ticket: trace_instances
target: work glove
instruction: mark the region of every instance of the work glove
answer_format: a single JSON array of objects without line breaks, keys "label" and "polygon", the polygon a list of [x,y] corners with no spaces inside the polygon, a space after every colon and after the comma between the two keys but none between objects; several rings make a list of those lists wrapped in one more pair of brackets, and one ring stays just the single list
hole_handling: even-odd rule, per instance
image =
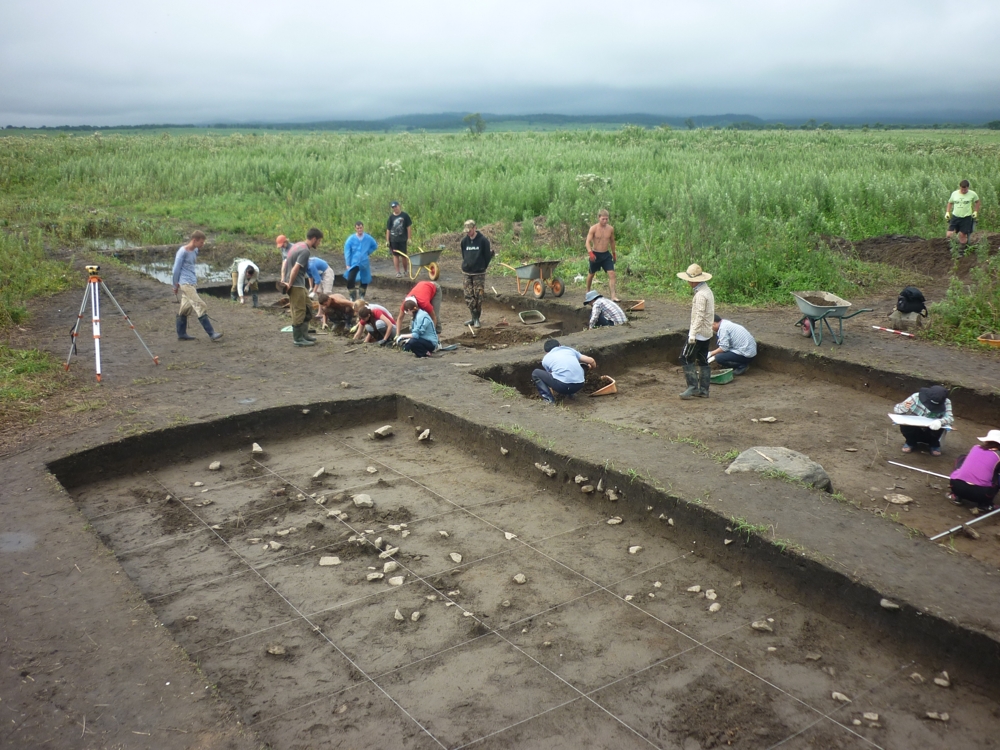
[{"label": "work glove", "polygon": [[978,211],[974,211],[973,210],[972,217],[974,220],[978,220]]},{"label": "work glove", "polygon": [[935,431],[942,429],[942,421],[938,419],[934,419],[928,426],[930,430]]},{"label": "work glove", "polygon": [[707,362],[710,364],[714,362],[715,362],[715,356],[710,356],[709,358],[708,356]]},{"label": "work glove", "polygon": [[946,221],[950,221],[952,217],[951,212],[947,212],[947,210],[945,214],[945,219]]}]

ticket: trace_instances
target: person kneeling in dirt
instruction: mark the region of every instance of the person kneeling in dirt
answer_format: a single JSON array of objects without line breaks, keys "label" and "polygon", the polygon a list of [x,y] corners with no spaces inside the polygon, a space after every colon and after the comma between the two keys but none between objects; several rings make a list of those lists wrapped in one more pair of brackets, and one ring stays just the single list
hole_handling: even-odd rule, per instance
[{"label": "person kneeling in dirt", "polygon": [[958,506],[964,501],[976,504],[979,514],[995,510],[994,501],[1000,487],[1000,430],[990,430],[986,436],[977,438],[983,445],[974,445],[967,455],[960,456],[950,477],[950,492],[947,497]]},{"label": "person kneeling in dirt", "polygon": [[905,441],[902,449],[902,453],[911,453],[918,444],[928,444],[932,456],[938,456],[942,454],[940,442],[946,428],[954,423],[951,400],[947,398],[948,392],[944,386],[936,385],[921,389],[893,408],[894,413],[928,418],[932,421],[926,426],[900,425],[900,429]]},{"label": "person kneeling in dirt", "polygon": [[319,316],[323,328],[339,326],[350,328],[355,310],[351,301],[342,295],[321,293],[317,299],[319,306]]},{"label": "person kneeling in dirt", "polygon": [[585,381],[584,364],[590,369],[596,369],[597,365],[595,360],[567,346],[562,346],[556,339],[548,339],[544,345],[545,355],[542,360],[542,368],[533,370],[532,379],[542,400],[550,404],[555,404],[554,393],[565,396],[572,396],[584,386]]},{"label": "person kneeling in dirt", "polygon": [[437,333],[441,333],[440,312],[442,293],[440,287],[436,282],[428,281],[421,281],[414,285],[401,306],[397,319],[402,320],[404,313],[404,308],[407,301],[413,300],[418,307],[429,315]]},{"label": "person kneeling in dirt", "polygon": [[380,305],[372,303],[367,305],[363,305],[357,312],[358,318],[357,331],[354,337],[355,342],[363,338],[365,343],[371,343],[377,340],[380,346],[390,345],[397,333],[395,321],[387,309]]},{"label": "person kneeling in dirt", "polygon": [[258,285],[259,269],[257,265],[245,258],[236,258],[230,268],[232,280],[231,295],[231,301],[237,301],[241,304],[245,304],[245,293],[251,292],[253,307],[258,308]]},{"label": "person kneeling in dirt", "polygon": [[433,352],[438,349],[439,343],[434,323],[429,313],[420,307],[415,299],[407,298],[403,305],[403,311],[412,316],[410,335],[401,335],[396,339],[404,350],[411,352],[418,358],[434,356]]},{"label": "person kneeling in dirt", "polygon": [[757,354],[757,345],[752,335],[743,326],[715,315],[712,328],[717,338],[717,348],[709,352],[709,362],[715,362],[722,367],[732,367],[734,376],[742,375],[746,372],[751,361]]},{"label": "person kneeling in dirt", "polygon": [[593,290],[586,293],[584,302],[584,306],[591,305],[592,309],[591,315],[588,325],[588,329],[599,327],[622,325],[628,322],[627,318],[623,310],[618,305],[602,296],[599,292]]}]

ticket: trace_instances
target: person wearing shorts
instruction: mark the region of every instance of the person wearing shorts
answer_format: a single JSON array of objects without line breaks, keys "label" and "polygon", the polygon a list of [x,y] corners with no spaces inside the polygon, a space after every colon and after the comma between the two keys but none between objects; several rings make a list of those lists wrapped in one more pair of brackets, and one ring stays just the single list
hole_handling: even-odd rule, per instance
[{"label": "person wearing shorts", "polygon": [[191,236],[189,242],[181,246],[176,253],[172,276],[174,294],[181,293],[180,307],[176,317],[176,333],[179,340],[194,340],[187,332],[187,322],[188,314],[193,312],[212,341],[218,341],[224,334],[214,331],[208,316],[206,306],[198,294],[196,287],[197,283],[196,266],[198,253],[207,238],[202,231],[194,231]]},{"label": "person wearing shorts", "polygon": [[358,341],[363,338],[365,343],[370,343],[378,341],[379,345],[386,345],[391,344],[397,334],[395,321],[387,309],[380,305],[372,303],[364,305],[357,311],[358,317],[358,326],[354,340]]},{"label": "person wearing shorts", "polygon": [[616,290],[616,274],[615,270],[616,252],[615,232],[614,227],[609,224],[609,212],[602,208],[598,214],[598,223],[590,227],[586,240],[586,246],[589,263],[589,270],[586,282],[586,291],[590,292],[594,278],[598,271],[603,270],[607,273],[609,285],[610,299],[614,302],[620,302]]},{"label": "person wearing shorts", "polygon": [[396,272],[396,278],[402,277],[404,272],[409,272],[409,261],[407,255],[407,244],[412,238],[412,221],[410,216],[401,210],[400,202],[395,201],[391,202],[391,212],[386,225],[386,239]]},{"label": "person wearing shorts", "polygon": [[951,239],[957,232],[961,251],[959,255],[963,255],[970,236],[974,230],[974,225],[981,207],[981,202],[979,197],[975,192],[970,190],[970,184],[968,180],[961,180],[958,190],[952,193],[947,204],[945,218],[948,223],[946,238]]}]

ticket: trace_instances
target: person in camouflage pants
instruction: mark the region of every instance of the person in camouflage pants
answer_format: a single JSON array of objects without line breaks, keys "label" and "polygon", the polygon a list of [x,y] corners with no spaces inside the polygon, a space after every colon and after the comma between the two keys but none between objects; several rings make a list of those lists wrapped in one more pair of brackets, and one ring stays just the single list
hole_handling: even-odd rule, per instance
[{"label": "person in camouflage pants", "polygon": [[464,223],[466,235],[461,242],[464,298],[472,317],[466,324],[477,328],[481,325],[480,320],[484,296],[485,274],[493,255],[489,240],[485,236],[478,232],[474,221],[469,220]]}]

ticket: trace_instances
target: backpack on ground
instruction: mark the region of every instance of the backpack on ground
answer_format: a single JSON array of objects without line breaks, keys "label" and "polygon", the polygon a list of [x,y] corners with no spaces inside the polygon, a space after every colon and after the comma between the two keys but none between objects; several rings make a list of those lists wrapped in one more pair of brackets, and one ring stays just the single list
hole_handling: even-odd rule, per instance
[{"label": "backpack on ground", "polygon": [[927,318],[928,313],[924,296],[920,290],[916,287],[908,286],[901,291],[897,300],[896,309],[902,313],[918,313]]}]

